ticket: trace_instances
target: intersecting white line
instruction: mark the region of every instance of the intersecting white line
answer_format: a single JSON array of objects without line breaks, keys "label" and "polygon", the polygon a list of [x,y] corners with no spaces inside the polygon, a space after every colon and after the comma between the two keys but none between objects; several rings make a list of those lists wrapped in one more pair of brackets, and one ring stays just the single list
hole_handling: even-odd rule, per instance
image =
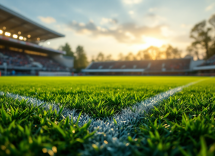
[{"label": "intersecting white line", "polygon": [[[95,154],[92,144],[96,144],[100,150],[101,148],[103,152],[99,154],[102,156],[109,155],[113,155],[126,156],[131,155],[132,152],[130,148],[126,148],[128,143],[125,138],[127,138],[129,134],[135,127],[135,123],[141,120],[142,117],[144,117],[144,112],[148,112],[154,106],[159,104],[162,100],[166,99],[171,96],[180,91],[184,88],[195,84],[206,79],[202,79],[170,90],[166,91],[139,103],[137,103],[131,107],[122,110],[119,114],[116,114],[112,117],[102,119],[104,120],[91,118],[89,115],[83,113],[80,117],[79,122],[79,127],[90,121],[92,122],[89,128],[90,132],[97,130],[94,136],[89,143],[83,144],[85,149],[81,151],[81,155],[87,155],[87,156]],[[5,94],[7,98],[8,97],[19,100],[26,99],[28,104],[33,104],[34,106],[38,106],[42,105],[46,111],[52,108],[52,110],[60,111],[60,106],[54,103],[50,103],[39,100],[38,99],[24,96],[19,96],[21,95],[10,93],[5,93],[0,90],[0,96]],[[79,114],[75,109],[71,110],[64,108],[62,112],[62,117],[68,117],[75,122],[77,121]],[[114,122],[114,118],[117,123],[116,125]],[[106,141],[104,144],[104,139]]]},{"label": "intersecting white line", "polygon": [[[79,126],[81,126],[90,121],[91,121],[91,126],[90,124],[89,131],[91,132],[95,130],[97,130],[96,134],[105,134],[111,137],[116,137],[118,138],[127,137],[129,132],[130,131],[134,128],[133,125],[137,122],[144,116],[144,112],[147,112],[157,104],[161,101],[171,96],[177,92],[181,91],[184,88],[202,81],[203,80],[199,80],[199,81],[192,82],[186,85],[181,86],[156,95],[156,96],[150,98],[125,109],[121,110],[121,112],[117,114],[116,114],[112,117],[110,117],[102,119],[98,119],[92,118],[88,115],[84,113],[80,116],[79,122]],[[39,100],[35,98],[23,96],[17,94],[9,93],[5,93],[1,91],[0,90],[0,95],[6,95],[6,97],[8,97],[19,100],[23,100],[21,99],[27,100],[28,104],[32,104],[35,106],[43,105],[42,106],[46,110],[50,110],[48,109],[52,108],[52,110],[56,110],[58,113],[60,110],[60,106],[54,103],[50,103]],[[64,108],[62,112],[62,116],[64,117],[68,117],[74,121],[74,122],[77,121],[79,114],[75,109],[71,110],[66,108]]]}]

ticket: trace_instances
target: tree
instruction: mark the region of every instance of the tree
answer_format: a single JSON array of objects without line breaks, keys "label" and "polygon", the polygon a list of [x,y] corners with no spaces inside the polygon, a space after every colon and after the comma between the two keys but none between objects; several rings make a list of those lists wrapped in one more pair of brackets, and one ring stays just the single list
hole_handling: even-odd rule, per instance
[{"label": "tree", "polygon": [[209,20],[209,22],[213,27],[213,36],[212,36],[214,40],[215,38],[215,14],[211,16]]},{"label": "tree", "polygon": [[214,40],[210,46],[209,51],[209,55],[211,58],[211,56],[215,55],[215,42]]},{"label": "tree", "polygon": [[74,51],[73,53],[72,49],[68,43],[64,43],[66,44],[61,46],[60,45],[59,50],[64,51],[66,52],[66,56],[69,56],[74,57]]},{"label": "tree", "polygon": [[149,51],[145,50],[144,49],[143,54],[145,60],[151,60],[152,58],[151,53],[150,55]]},{"label": "tree", "polygon": [[177,48],[173,48],[172,53],[172,58],[181,58],[181,51]]},{"label": "tree", "polygon": [[150,51],[147,47],[147,49],[139,51],[136,56],[136,58],[138,58],[140,60],[148,60],[152,59],[152,57],[150,53]]},{"label": "tree", "polygon": [[159,48],[154,46],[151,46],[146,49],[138,52],[136,56],[136,58],[139,60],[141,60],[148,59],[146,60],[151,59],[160,59],[161,57],[161,52]]},{"label": "tree", "polygon": [[210,52],[211,57],[213,55],[215,55],[215,14],[211,16],[209,20],[209,23],[212,25],[213,29],[212,39],[212,43],[209,50]]},{"label": "tree", "polygon": [[101,51],[97,56],[96,61],[102,61],[100,62],[105,61],[105,57],[103,53]]},{"label": "tree", "polygon": [[129,52],[128,55],[126,55],[124,59],[127,61],[131,61],[136,60],[136,59],[132,52]]},{"label": "tree", "polygon": [[195,46],[191,45],[189,46],[188,46],[186,50],[188,55],[191,56],[195,57],[199,60],[200,59],[199,54],[198,48]]},{"label": "tree", "polygon": [[157,60],[162,58],[162,50],[161,52],[159,48],[159,52],[158,50],[155,58]]},{"label": "tree", "polygon": [[137,55],[136,53],[136,58],[139,60],[144,60],[144,56],[143,51],[139,50],[141,51],[138,51]]},{"label": "tree", "polygon": [[166,45],[168,46],[164,46],[166,47],[164,51],[165,55],[167,59],[176,58],[181,58],[181,51],[177,48],[170,45]]},{"label": "tree", "polygon": [[59,47],[59,50],[66,51],[66,56],[70,56],[74,58],[74,67],[78,73],[81,69],[82,69],[86,68],[88,64],[88,62],[87,57],[83,46],[77,46],[75,53],[72,50],[72,49],[68,43],[65,43],[65,45]]},{"label": "tree", "polygon": [[108,56],[107,54],[105,61],[111,61],[112,59],[112,55],[110,53]]},{"label": "tree", "polygon": [[206,22],[205,20],[201,22],[196,24],[191,30],[190,35],[191,38],[195,40],[192,42],[192,46],[196,47],[197,49],[199,46],[199,52],[202,48],[205,52],[206,54],[206,58],[207,60],[210,56],[210,43],[212,40],[211,35],[210,37],[210,33],[212,29],[211,27],[207,27]]},{"label": "tree", "polygon": [[124,60],[124,56],[121,52],[118,56],[118,60],[123,61]]},{"label": "tree", "polygon": [[172,57],[172,53],[173,47],[170,45],[168,45],[165,51],[166,59],[170,59]]},{"label": "tree", "polygon": [[75,68],[78,72],[79,71],[82,69],[86,68],[88,64],[88,62],[86,54],[84,49],[83,46],[77,46],[75,53],[76,58],[75,61]]},{"label": "tree", "polygon": [[181,51],[177,48],[170,45],[163,45],[163,46],[159,48],[154,46],[151,46],[144,50],[140,51],[139,50],[136,56],[137,59],[140,60],[147,60],[151,59],[155,60],[164,58],[168,59],[173,58],[181,58]]},{"label": "tree", "polygon": [[95,62],[94,56],[92,56],[91,62]]},{"label": "tree", "polygon": [[151,46],[147,48],[146,51],[148,51],[148,52],[151,56],[152,59],[159,59],[160,57],[160,52],[159,48],[154,46]]}]

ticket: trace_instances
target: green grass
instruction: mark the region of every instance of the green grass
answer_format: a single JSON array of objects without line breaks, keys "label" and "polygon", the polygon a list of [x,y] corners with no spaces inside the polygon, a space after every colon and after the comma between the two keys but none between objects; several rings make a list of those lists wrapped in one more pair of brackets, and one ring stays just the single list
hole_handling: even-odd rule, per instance
[{"label": "green grass", "polygon": [[133,140],[130,138],[130,142],[133,152],[138,155],[197,155],[201,156],[205,155],[215,155],[215,83],[214,79],[207,79],[207,80],[185,89],[169,99],[164,101],[156,108],[151,110],[151,112],[140,122],[136,131],[137,139]]},{"label": "green grass", "polygon": [[60,114],[58,114],[54,111],[46,111],[39,107],[27,106],[26,101],[19,101],[8,98],[4,96],[0,96],[0,155],[34,156],[43,155],[53,155],[57,153],[59,155],[75,155],[81,151],[79,150],[83,150],[83,143],[87,143],[89,139],[93,134],[88,132],[87,129],[89,126],[90,122],[82,127],[78,127],[78,120],[75,124],[68,118],[60,120]]},{"label": "green grass", "polygon": [[66,107],[70,109],[76,109],[80,112],[84,112],[94,117],[106,117],[111,116],[116,113],[119,113],[121,109],[131,106],[136,103],[144,100],[157,94],[178,86],[180,86],[201,79],[194,77],[132,77],[128,77],[0,77],[0,91],[8,92],[26,96],[33,97],[43,100],[47,102],[54,102],[58,104],[65,104]]},{"label": "green grass", "polygon": [[[200,155],[215,155],[215,82],[213,77],[208,79],[187,88],[161,103],[147,114],[135,125],[136,129],[130,132],[130,136],[124,142],[124,146],[114,146],[113,144],[105,142],[101,147],[97,145],[94,134],[87,131],[90,123],[80,127],[75,123],[67,118],[62,119],[61,115],[52,110],[46,111],[41,107],[36,107],[30,106],[24,101],[19,101],[0,95],[0,155],[27,155],[80,155],[84,151],[90,155],[149,155],[159,155],[163,156],[174,155]],[[0,90],[16,93],[41,99],[50,95],[54,99],[45,99],[51,102],[56,100],[57,95],[61,95],[63,99],[72,93],[81,97],[89,95],[94,96],[98,100],[109,100],[108,97],[120,94],[121,101],[129,99],[123,99],[124,94],[128,96],[135,91],[137,97],[146,96],[142,100],[163,91],[201,79],[206,78],[186,77],[95,77],[55,78],[45,77],[41,78],[31,77],[0,77]],[[106,108],[116,107],[113,103],[112,107],[106,103]],[[138,101],[132,99],[129,106]],[[91,105],[95,109],[98,107]],[[36,89],[37,94],[33,93]],[[88,112],[82,108],[79,109]],[[115,93],[112,95],[108,92]]]}]

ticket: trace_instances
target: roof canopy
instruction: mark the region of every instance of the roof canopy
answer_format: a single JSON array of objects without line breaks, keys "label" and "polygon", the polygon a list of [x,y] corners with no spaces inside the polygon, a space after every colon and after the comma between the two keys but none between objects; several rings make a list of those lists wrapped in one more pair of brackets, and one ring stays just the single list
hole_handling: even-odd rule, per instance
[{"label": "roof canopy", "polygon": [[30,35],[30,38],[27,40],[31,42],[35,42],[39,39],[38,38],[41,40],[46,40],[55,38],[59,37],[63,37],[65,36],[41,25],[9,9],[1,5],[0,6],[0,29],[4,30],[13,34],[18,34],[16,33],[21,32],[21,35],[24,37],[28,37],[26,36]]},{"label": "roof canopy", "polygon": [[4,36],[0,36],[0,43],[1,43],[6,46],[11,47],[15,47],[24,49],[28,50],[32,50],[46,53],[53,54],[66,54],[66,52],[64,51],[57,50],[40,46],[36,44],[28,42],[16,40],[17,39],[9,38]]}]

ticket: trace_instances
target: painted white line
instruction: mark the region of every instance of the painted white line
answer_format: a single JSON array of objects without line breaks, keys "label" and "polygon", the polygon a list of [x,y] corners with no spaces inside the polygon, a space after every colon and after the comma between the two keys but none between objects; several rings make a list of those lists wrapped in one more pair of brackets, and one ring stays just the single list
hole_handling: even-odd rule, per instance
[{"label": "painted white line", "polygon": [[[157,104],[161,101],[180,91],[184,88],[199,82],[203,80],[198,80],[200,81],[193,82],[186,85],[175,88],[159,94],[146,100],[136,104],[131,107],[122,110],[119,114],[116,114],[112,117],[102,119],[104,120],[91,118],[89,115],[83,113],[80,117],[79,122],[80,127],[91,120],[92,121],[89,130],[91,132],[97,129],[97,134],[105,133],[105,134],[110,136],[111,137],[123,138],[128,136],[128,134],[133,128],[134,123],[138,122],[144,114],[144,111],[147,112]],[[34,98],[23,96],[21,96],[17,94],[10,93],[6,93],[6,96],[15,99],[20,100],[25,99],[23,100],[27,100],[28,103],[35,105],[33,106],[38,106],[42,104],[45,109],[45,110],[49,110],[51,108],[59,113],[60,109],[60,108],[57,104],[45,102]],[[75,109],[71,110],[66,108],[64,108],[62,112],[62,116],[64,117],[68,117],[74,121],[74,122],[77,121],[79,114]],[[0,95],[4,95],[5,93],[1,91],[0,90]],[[114,118],[117,123],[116,125],[114,121],[114,120]]]},{"label": "painted white line", "polygon": [[[79,122],[79,127],[91,120],[91,124],[88,131],[93,131],[96,129],[98,129],[95,135],[88,144],[84,144],[84,149],[85,150],[81,151],[82,155],[92,155],[94,150],[91,144],[95,144],[101,149],[102,147],[102,152],[101,156],[104,155],[119,155],[126,156],[131,154],[131,149],[127,147],[125,139],[134,128],[134,124],[140,120],[144,115],[144,110],[147,114],[147,112],[161,101],[167,98],[180,91],[184,88],[190,86],[199,82],[205,80],[205,79],[190,83],[186,85],[175,88],[159,94],[144,101],[136,104],[130,108],[123,109],[120,114],[116,114],[112,117],[103,119],[103,120],[91,118],[88,114],[81,114]],[[17,94],[7,93],[0,91],[0,95],[5,95],[8,97],[19,100],[23,99],[32,104],[36,106],[43,104],[42,106],[45,110],[49,110],[51,108],[59,112],[60,108],[57,104],[53,104],[39,100],[38,99],[24,96],[21,96]],[[75,122],[80,114],[75,110],[70,110],[65,107],[62,113],[63,117],[67,117],[67,116]],[[117,125],[115,125],[113,118],[117,121]],[[103,143],[105,139],[108,142],[108,144]]]}]

